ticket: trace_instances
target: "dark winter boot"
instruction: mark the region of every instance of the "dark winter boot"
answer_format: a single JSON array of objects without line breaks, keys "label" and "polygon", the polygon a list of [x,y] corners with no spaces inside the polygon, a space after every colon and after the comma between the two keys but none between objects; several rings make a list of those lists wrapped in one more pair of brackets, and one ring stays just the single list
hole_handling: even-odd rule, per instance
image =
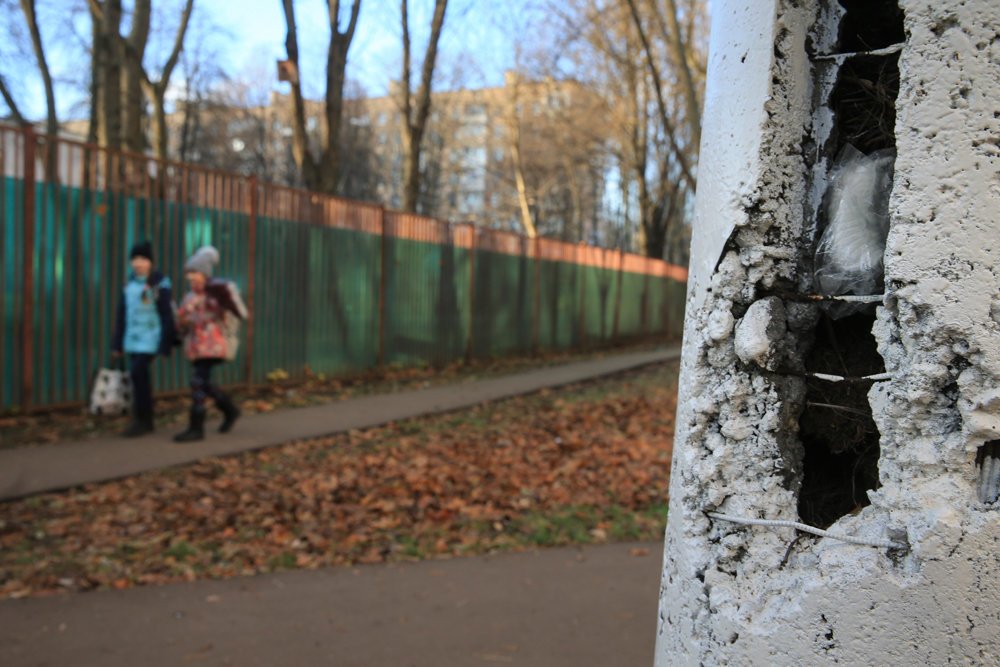
[{"label": "dark winter boot", "polygon": [[174,437],[174,442],[182,443],[199,441],[204,439],[204,431],[205,411],[203,407],[200,408],[192,408],[190,415],[190,420],[188,429]]},{"label": "dark winter boot", "polygon": [[153,420],[151,416],[141,415],[135,415],[126,430],[122,433],[122,437],[129,438],[136,438],[154,432]]},{"label": "dark winter boot", "polygon": [[229,396],[223,394],[216,401],[217,406],[223,414],[224,418],[222,423],[219,428],[219,433],[228,433],[232,428],[236,421],[241,416],[241,411],[233,402]]}]

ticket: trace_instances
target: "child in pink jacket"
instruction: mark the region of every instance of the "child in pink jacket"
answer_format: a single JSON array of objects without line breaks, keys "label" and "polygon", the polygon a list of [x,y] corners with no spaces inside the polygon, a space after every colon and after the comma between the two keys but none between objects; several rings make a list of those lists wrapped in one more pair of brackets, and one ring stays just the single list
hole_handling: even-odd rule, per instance
[{"label": "child in pink jacket", "polygon": [[236,331],[239,320],[247,319],[247,311],[234,285],[226,281],[212,279],[214,267],[219,261],[218,250],[206,245],[190,257],[185,265],[185,275],[190,287],[178,309],[177,316],[178,327],[184,335],[183,349],[192,364],[191,386],[192,390],[192,403],[188,429],[173,438],[178,443],[197,441],[204,439],[205,403],[210,396],[223,414],[224,419],[219,430],[223,433],[230,432],[241,411],[224,392],[210,381],[212,369],[225,361],[235,359],[238,342]]}]

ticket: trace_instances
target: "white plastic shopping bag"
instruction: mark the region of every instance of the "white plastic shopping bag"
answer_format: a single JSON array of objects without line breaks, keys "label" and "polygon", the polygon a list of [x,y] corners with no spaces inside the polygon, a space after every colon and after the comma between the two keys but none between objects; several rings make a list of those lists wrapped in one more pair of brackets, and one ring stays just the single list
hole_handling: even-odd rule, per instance
[{"label": "white plastic shopping bag", "polygon": [[100,415],[118,415],[128,413],[132,403],[132,384],[128,372],[119,369],[103,368],[96,373],[91,392],[89,408],[91,414]]}]

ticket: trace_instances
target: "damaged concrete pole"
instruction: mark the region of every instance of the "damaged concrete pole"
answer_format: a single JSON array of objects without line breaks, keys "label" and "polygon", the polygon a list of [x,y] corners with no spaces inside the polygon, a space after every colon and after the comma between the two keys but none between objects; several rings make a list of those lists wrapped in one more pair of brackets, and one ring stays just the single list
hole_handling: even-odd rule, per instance
[{"label": "damaged concrete pole", "polygon": [[[992,0],[723,0],[714,6],[676,437],[657,635],[656,665],[1000,664],[1000,248],[1000,2]],[[843,224],[863,225],[880,262],[864,261],[865,281],[822,282],[820,239],[849,209],[862,211]],[[859,170],[843,180],[843,156],[851,154],[892,188],[860,187],[864,201],[837,208],[837,182],[858,183]],[[795,528],[796,523],[821,529],[818,536]],[[840,293],[820,294],[833,283]]]}]

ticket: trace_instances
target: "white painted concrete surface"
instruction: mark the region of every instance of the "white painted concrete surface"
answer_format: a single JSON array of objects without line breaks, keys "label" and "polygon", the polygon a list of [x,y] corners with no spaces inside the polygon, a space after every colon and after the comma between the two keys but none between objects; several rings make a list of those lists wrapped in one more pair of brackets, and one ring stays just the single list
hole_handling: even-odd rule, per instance
[{"label": "white painted concrete surface", "polygon": [[[976,448],[1000,434],[1000,2],[993,0],[901,0],[907,36],[900,58],[901,85],[896,104],[896,161],[885,262],[886,288],[892,294],[878,310],[874,332],[891,381],[875,384],[868,395],[880,434],[879,489],[870,493],[871,505],[836,522],[830,530],[881,539],[904,533],[911,547],[905,554],[807,536],[795,542],[791,529],[746,528],[709,520],[706,510],[769,519],[796,519],[802,460],[797,423],[805,399],[803,382],[738,361],[734,341],[749,307],[777,282],[808,290],[812,279],[801,269],[815,239],[809,211],[817,202],[801,143],[805,132],[828,132],[830,119],[813,109],[818,81],[806,50],[807,36],[821,32],[815,23],[837,16],[833,2],[731,0],[716,4],[705,126],[692,266],[657,640],[656,665],[1000,665],[1000,510],[977,499]],[[784,338],[766,343],[784,347],[784,363],[794,365],[816,320],[812,306],[786,303]],[[733,245],[715,265],[727,237],[732,224]],[[744,30],[745,41],[727,36]]]}]

